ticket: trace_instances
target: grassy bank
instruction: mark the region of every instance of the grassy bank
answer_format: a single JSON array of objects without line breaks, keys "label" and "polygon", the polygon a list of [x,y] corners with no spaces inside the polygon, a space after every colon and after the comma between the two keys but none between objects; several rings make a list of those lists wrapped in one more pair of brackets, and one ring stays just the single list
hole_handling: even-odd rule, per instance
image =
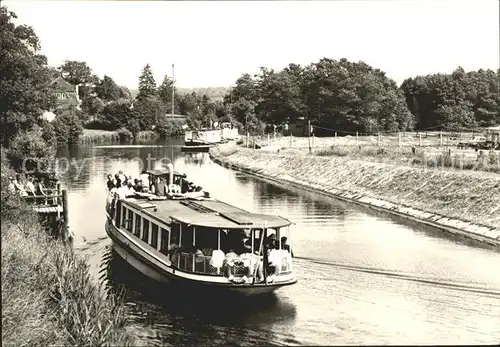
[{"label": "grassy bank", "polygon": [[500,177],[494,173],[465,170],[456,170],[432,169],[374,162],[343,156],[330,157],[309,155],[302,151],[282,151],[277,154],[227,145],[216,148],[212,154],[222,157],[224,161],[236,166],[256,170],[265,175],[284,178],[319,186],[326,191],[343,190],[425,211],[496,228],[500,225]]},{"label": "grassy bank", "polygon": [[[440,146],[440,137],[428,137],[421,140],[421,147],[415,137],[408,135],[404,137],[386,136],[379,139],[375,136],[359,136],[357,140],[355,136],[347,136],[335,138],[330,137],[309,139],[305,137],[285,137],[269,138],[269,144],[274,147],[289,152],[308,151],[310,140],[312,153],[319,156],[330,157],[345,157],[365,161],[400,165],[405,164],[417,167],[425,167],[429,168],[442,167],[467,170],[493,172],[500,173],[500,151],[490,151],[486,150],[478,151],[471,149],[459,149],[455,146],[446,146],[447,141],[442,141],[444,146]],[[267,137],[255,141],[263,146],[268,144]]]},{"label": "grassy bank", "polygon": [[89,274],[88,265],[74,253],[72,248],[65,246],[49,237],[38,221],[37,217],[17,195],[10,195],[7,191],[7,175],[11,174],[4,164],[5,161],[2,154],[2,209],[1,213],[2,309],[2,344],[6,346],[30,346],[63,345],[72,346],[133,345],[133,340],[125,328],[125,307],[114,296],[106,294]]}]

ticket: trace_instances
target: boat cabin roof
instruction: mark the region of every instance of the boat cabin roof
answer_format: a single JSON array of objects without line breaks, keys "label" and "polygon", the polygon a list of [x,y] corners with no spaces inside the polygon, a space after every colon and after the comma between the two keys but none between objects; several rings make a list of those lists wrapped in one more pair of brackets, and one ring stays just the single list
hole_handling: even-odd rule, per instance
[{"label": "boat cabin roof", "polygon": [[[148,174],[155,176],[168,176],[170,173],[171,172],[167,169],[155,169],[153,170],[146,170],[145,173]],[[177,176],[183,176],[183,173],[179,172],[174,170],[174,175]]]},{"label": "boat cabin roof", "polygon": [[263,228],[265,224],[267,228],[276,228],[285,227],[293,223],[288,220],[279,216],[255,213],[244,210],[218,200],[171,200],[151,201],[132,198],[127,198],[124,203],[158,220],[168,223],[172,220],[176,222],[188,225],[217,229],[248,229]]}]

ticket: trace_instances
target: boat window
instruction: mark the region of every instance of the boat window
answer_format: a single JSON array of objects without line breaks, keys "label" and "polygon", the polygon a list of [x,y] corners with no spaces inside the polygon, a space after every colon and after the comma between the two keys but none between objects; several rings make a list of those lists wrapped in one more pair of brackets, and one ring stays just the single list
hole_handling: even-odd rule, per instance
[{"label": "boat window", "polygon": [[127,215],[127,210],[125,206],[122,206],[122,220],[121,227],[126,227]]},{"label": "boat window", "polygon": [[193,232],[194,226],[190,226],[182,225],[182,236],[181,243],[180,247],[185,251],[192,251],[193,247]]},{"label": "boat window", "polygon": [[130,210],[128,210],[128,218],[127,222],[126,227],[125,227],[127,231],[132,232],[133,223],[134,213]]},{"label": "boat window", "polygon": [[166,229],[162,228],[160,228],[161,233],[161,237],[160,252],[166,255],[167,255],[168,251],[168,232]]},{"label": "boat window", "polygon": [[151,223],[151,240],[150,245],[156,249],[158,245],[158,232],[159,228],[157,224]]},{"label": "boat window", "polygon": [[148,242],[149,235],[149,231],[150,221],[145,218],[143,218],[143,227],[142,240],[146,242]]},{"label": "boat window", "polygon": [[[173,223],[170,225],[171,229],[171,243],[174,242],[173,240],[175,240],[176,243],[178,243],[180,238],[180,233],[181,225],[177,223]],[[183,231],[184,233],[184,230]]]},{"label": "boat window", "polygon": [[135,227],[134,234],[139,237],[140,235],[141,221],[142,217],[136,214],[135,225]]}]

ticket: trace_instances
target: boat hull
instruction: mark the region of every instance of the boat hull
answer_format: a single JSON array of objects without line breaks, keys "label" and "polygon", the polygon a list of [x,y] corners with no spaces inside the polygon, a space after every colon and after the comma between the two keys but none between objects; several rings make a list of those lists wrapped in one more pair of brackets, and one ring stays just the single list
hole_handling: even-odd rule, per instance
[{"label": "boat hull", "polygon": [[209,152],[210,148],[211,148],[215,145],[184,145],[186,146],[181,146],[181,151],[186,152]]},{"label": "boat hull", "polygon": [[144,275],[160,283],[167,283],[174,286],[180,286],[184,289],[188,289],[196,291],[201,291],[205,294],[228,294],[240,296],[251,296],[267,294],[271,293],[284,286],[296,283],[296,279],[285,283],[274,283],[266,285],[261,283],[253,285],[249,284],[216,283],[210,282],[202,282],[190,279],[183,278],[175,274],[175,270],[169,270],[161,267],[154,263],[154,260],[148,259],[137,251],[133,251],[133,246],[124,239],[120,232],[108,218],[106,225],[106,231],[112,242],[112,247],[121,258],[131,266]]}]

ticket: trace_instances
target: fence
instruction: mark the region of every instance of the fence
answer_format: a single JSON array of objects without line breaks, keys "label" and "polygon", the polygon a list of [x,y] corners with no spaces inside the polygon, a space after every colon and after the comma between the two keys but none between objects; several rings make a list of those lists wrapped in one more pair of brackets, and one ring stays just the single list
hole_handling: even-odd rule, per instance
[{"label": "fence", "polygon": [[383,147],[460,147],[460,144],[465,144],[472,141],[480,141],[483,136],[485,140],[496,141],[500,138],[500,134],[484,134],[469,132],[432,132],[407,132],[385,133],[370,134],[352,133],[334,133],[334,137],[317,137],[313,134],[309,137],[282,136],[278,134],[269,134],[261,136],[244,136],[243,143],[248,147],[258,148],[269,146],[283,148],[312,149],[323,148],[332,146]]}]

